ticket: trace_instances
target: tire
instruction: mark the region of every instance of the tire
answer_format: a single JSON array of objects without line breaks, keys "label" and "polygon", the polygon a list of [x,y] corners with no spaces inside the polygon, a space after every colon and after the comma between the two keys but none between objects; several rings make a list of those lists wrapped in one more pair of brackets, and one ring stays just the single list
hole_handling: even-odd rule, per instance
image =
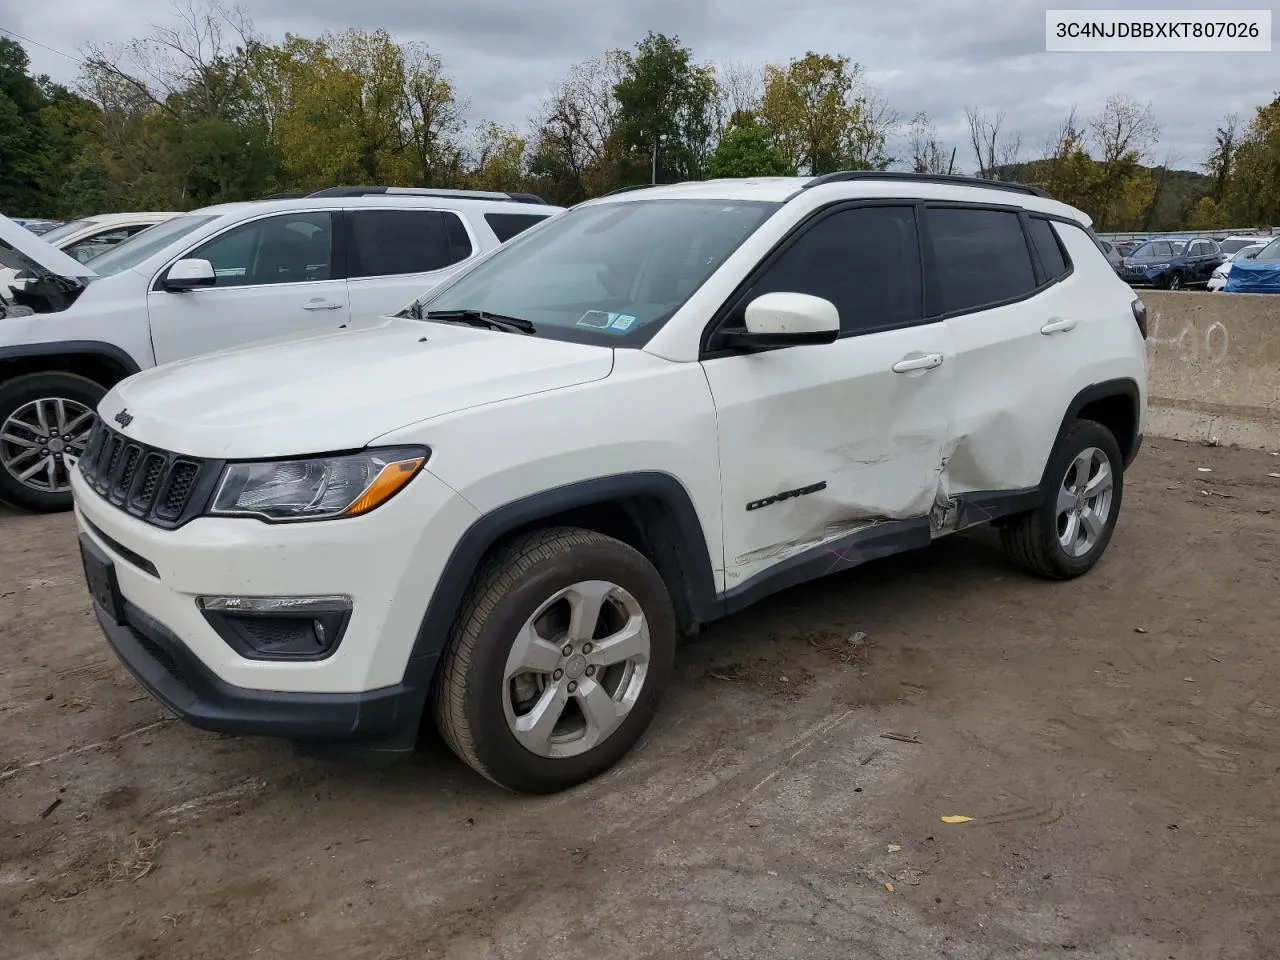
[{"label": "tire", "polygon": [[1180,272],[1174,272],[1170,277],[1168,284],[1168,289],[1172,291],[1182,289],[1184,285],[1184,280]]},{"label": "tire", "polygon": [[[1116,437],[1105,427],[1090,420],[1074,420],[1063,432],[1051,456],[1044,484],[1042,504],[1035,509],[1012,518],[1000,528],[1002,544],[1013,560],[1033,575],[1052,580],[1072,579],[1090,571],[1104,553],[1112,537],[1121,506],[1123,493],[1123,460]],[[1092,478],[1097,479],[1104,461],[1111,479],[1104,517],[1098,530],[1078,516],[1071,528],[1070,513],[1081,505],[1080,499],[1067,503],[1071,488],[1076,487],[1084,456],[1088,450]],[[1094,516],[1104,506],[1099,496],[1085,502]],[[1072,542],[1071,550],[1064,543],[1064,537]],[[1077,533],[1074,538],[1067,535],[1073,530]]]},{"label": "tire", "polygon": [[[19,376],[0,385],[0,499],[27,510],[41,512],[67,511],[73,506],[68,476],[75,459],[63,455],[82,451],[98,405],[107,389],[92,380],[70,373],[48,372]],[[63,410],[63,427],[73,427],[72,432],[60,435],[52,430],[50,453],[42,456],[26,444],[41,439],[39,410],[43,410],[48,427],[55,427],[57,409]],[[51,479],[45,469],[25,481],[19,477],[34,464],[54,461],[54,474]],[[66,442],[65,436],[74,436],[73,442]],[[90,415],[86,421],[82,415],[87,411]]]},{"label": "tire", "polygon": [[[480,568],[464,600],[437,673],[431,704],[437,727],[453,751],[478,773],[512,792],[543,794],[560,791],[591,779],[615,765],[633,746],[650,722],[672,670],[677,631],[673,605],[661,575],[642,554],[618,540],[587,530],[559,526],[526,534],[495,550]],[[632,650],[643,646],[643,631],[623,628],[647,624],[648,660],[603,665],[619,651],[612,642],[625,635],[634,637]],[[572,630],[570,618],[576,609],[591,609],[587,596],[607,596],[594,630]],[[543,706],[563,704],[558,733],[541,736],[551,728],[531,723]],[[525,648],[538,663],[538,672],[524,672],[514,665]],[[531,631],[553,642],[516,643]],[[592,716],[608,718],[592,730],[586,706],[590,700]],[[587,651],[588,636],[600,640]]]}]

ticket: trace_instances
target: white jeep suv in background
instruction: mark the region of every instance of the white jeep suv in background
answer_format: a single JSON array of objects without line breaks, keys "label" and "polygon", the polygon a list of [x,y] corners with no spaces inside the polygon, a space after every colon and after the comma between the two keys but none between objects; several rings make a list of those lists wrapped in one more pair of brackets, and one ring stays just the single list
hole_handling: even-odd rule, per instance
[{"label": "white jeep suv in background", "polygon": [[1107,548],[1120,513],[1124,471],[1138,451],[1145,421],[1145,309],[1107,264],[1082,213],[1028,188],[955,178],[856,173],[821,177],[715,181],[638,189],[587,202],[518,237],[441,286],[408,316],[284,344],[261,345],[147,371],[118,384],[100,404],[101,421],[72,480],[85,569],[97,617],[112,647],[149,692],[196,727],[408,751],[429,714],[458,755],[481,774],[514,791],[554,792],[598,774],[622,758],[648,724],[670,675],[677,636],[781,589],[994,520],[1015,560],[1043,578],[1071,578],[1089,571]]},{"label": "white jeep suv in background", "polygon": [[560,210],[527,195],[369,187],[330,188],[304,198],[247,202],[205,208],[166,220],[84,264],[12,222],[0,217],[0,264],[23,266],[38,277],[0,290],[0,499],[28,509],[55,510],[70,508],[69,474],[86,441],[93,410],[108,388],[126,376],[158,364],[260,340],[322,332],[397,311],[471,260]]}]

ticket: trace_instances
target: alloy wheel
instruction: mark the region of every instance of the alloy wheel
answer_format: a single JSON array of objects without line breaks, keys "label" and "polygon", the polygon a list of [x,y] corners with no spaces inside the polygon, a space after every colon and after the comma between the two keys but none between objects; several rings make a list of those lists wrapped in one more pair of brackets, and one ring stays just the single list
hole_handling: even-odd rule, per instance
[{"label": "alloy wheel", "polygon": [[1110,461],[1101,449],[1091,446],[1081,451],[1071,462],[1061,483],[1057,495],[1057,528],[1059,543],[1069,556],[1077,558],[1087,555],[1104,535],[1110,518],[1114,489],[1114,480]]},{"label": "alloy wheel", "polygon": [[92,408],[73,400],[57,397],[35,399],[20,406],[0,425],[0,465],[21,484],[37,492],[49,494],[67,492],[70,487],[70,474],[86,447],[95,416]]},{"label": "alloy wheel", "polygon": [[649,624],[636,599],[622,587],[607,581],[594,580],[577,582],[551,596],[526,620],[511,648],[504,672],[504,708],[509,729],[521,746],[540,757],[563,758],[580,755],[599,745],[617,730],[637,703],[645,684],[651,655]]}]

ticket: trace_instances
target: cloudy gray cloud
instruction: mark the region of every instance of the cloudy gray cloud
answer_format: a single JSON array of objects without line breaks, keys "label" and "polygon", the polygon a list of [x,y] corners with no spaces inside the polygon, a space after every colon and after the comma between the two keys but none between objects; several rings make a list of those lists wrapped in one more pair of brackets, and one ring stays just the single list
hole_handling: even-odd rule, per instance
[{"label": "cloudy gray cloud", "polygon": [[[277,40],[287,32],[310,35],[352,26],[389,29],[398,39],[426,41],[440,55],[470,105],[472,119],[524,125],[550,87],[570,65],[613,47],[630,47],[649,30],[678,34],[700,60],[781,62],[810,50],[844,54],[863,65],[904,118],[926,110],[947,144],[960,146],[958,162],[971,166],[963,111],[967,105],[1006,114],[1006,128],[1021,133],[1025,156],[1033,157],[1073,104],[1085,118],[1097,112],[1110,94],[1123,93],[1151,103],[1163,133],[1152,159],[1196,169],[1212,145],[1213,128],[1230,111],[1246,116],[1277,94],[1273,54],[1081,54],[1044,52],[1044,4],[1017,0],[786,0],[713,0],[700,6],[681,0],[644,0],[607,4],[594,0],[474,0],[470,3],[426,5],[393,0],[246,0],[244,4],[258,29]],[[168,0],[68,0],[39,6],[16,0],[0,0],[0,26],[73,55],[88,41],[105,43],[129,40],[168,18]],[[34,68],[64,82],[74,79],[77,64],[48,50],[28,45]],[[1060,7],[1183,9],[1211,7],[1203,0],[1125,0],[1121,3],[1064,3]],[[1257,0],[1238,0],[1232,7],[1268,7]]]}]

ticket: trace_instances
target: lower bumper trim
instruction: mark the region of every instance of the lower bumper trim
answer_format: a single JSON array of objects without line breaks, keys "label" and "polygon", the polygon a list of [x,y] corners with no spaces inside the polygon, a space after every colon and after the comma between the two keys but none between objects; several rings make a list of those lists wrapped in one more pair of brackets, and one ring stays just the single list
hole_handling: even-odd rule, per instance
[{"label": "lower bumper trim", "polygon": [[187,723],[201,729],[229,734],[274,736],[300,740],[358,744],[381,750],[411,750],[414,745],[436,656],[412,661],[402,683],[362,693],[303,693],[266,691],[230,685],[210,671],[170,630],[128,601],[124,602],[124,625],[117,624],[96,601],[93,607],[98,623],[121,662],[152,697]]}]

